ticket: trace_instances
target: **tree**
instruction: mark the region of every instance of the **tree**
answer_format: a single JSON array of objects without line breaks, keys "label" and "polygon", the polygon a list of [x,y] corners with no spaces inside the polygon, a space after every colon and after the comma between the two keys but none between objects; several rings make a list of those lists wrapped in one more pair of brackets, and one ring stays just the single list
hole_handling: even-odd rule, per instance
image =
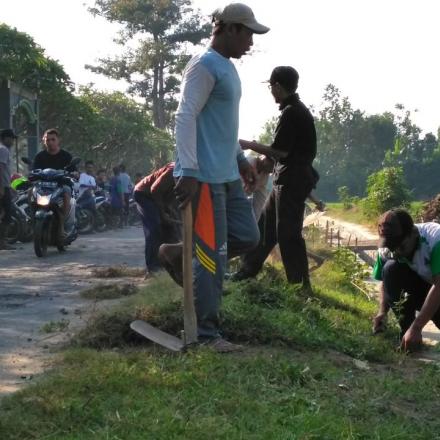
[{"label": "tree", "polygon": [[171,127],[173,114],[178,105],[175,96],[179,89],[179,82],[178,77],[189,58],[184,47],[188,43],[195,45],[210,35],[210,25],[203,21],[198,11],[192,9],[190,0],[96,0],[95,7],[90,9],[93,14],[101,16],[112,22],[121,23],[124,27],[116,41],[118,44],[126,46],[130,43],[138,42],[136,49],[128,48],[122,57],[99,59],[99,66],[85,66],[95,72],[100,73],[116,79],[125,79],[129,84],[129,92],[145,99],[146,104],[152,111],[154,125],[159,128]]},{"label": "tree", "polygon": [[[171,137],[165,131],[155,128],[145,107],[120,92],[106,93],[97,91],[87,87],[82,89],[78,100],[89,112],[88,116],[89,120],[83,131],[88,140],[80,145],[72,145],[72,149],[84,159],[92,159],[98,164],[109,169],[113,166],[123,162],[131,172],[146,172],[163,165],[170,160],[173,149],[173,143]],[[77,129],[81,132],[81,125]]]},{"label": "tree", "polygon": [[12,80],[23,85],[23,87],[37,93],[47,93],[54,88],[74,89],[69,77],[60,64],[45,55],[43,49],[33,41],[31,37],[25,33],[16,30],[4,24],[0,24],[0,78]]}]

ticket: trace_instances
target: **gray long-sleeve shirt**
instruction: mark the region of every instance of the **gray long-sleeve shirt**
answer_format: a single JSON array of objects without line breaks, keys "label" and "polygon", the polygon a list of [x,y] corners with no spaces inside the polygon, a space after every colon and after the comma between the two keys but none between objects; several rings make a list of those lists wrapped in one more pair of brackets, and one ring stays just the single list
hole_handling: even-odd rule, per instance
[{"label": "gray long-sleeve shirt", "polygon": [[6,188],[10,188],[10,176],[11,178],[10,169],[10,153],[8,148],[4,145],[0,143],[0,186]]}]

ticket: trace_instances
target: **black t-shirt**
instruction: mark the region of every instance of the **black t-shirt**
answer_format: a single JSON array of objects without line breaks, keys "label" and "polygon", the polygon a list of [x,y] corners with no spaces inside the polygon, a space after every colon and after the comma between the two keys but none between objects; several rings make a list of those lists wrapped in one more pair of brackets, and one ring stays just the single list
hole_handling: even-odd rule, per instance
[{"label": "black t-shirt", "polygon": [[317,150],[317,144],[316,133],[313,116],[308,109],[300,100],[297,94],[287,97],[280,107],[282,111],[276,128],[274,141],[271,147],[275,149],[288,153],[287,157],[278,160],[275,165],[274,174],[274,184],[283,185],[291,184],[303,188],[310,187],[310,191],[315,186],[317,178],[312,166]]},{"label": "black t-shirt", "polygon": [[61,148],[58,153],[53,155],[50,154],[45,150],[40,151],[35,157],[32,169],[43,169],[50,168],[58,170],[61,170],[71,163],[72,159],[71,154]]}]

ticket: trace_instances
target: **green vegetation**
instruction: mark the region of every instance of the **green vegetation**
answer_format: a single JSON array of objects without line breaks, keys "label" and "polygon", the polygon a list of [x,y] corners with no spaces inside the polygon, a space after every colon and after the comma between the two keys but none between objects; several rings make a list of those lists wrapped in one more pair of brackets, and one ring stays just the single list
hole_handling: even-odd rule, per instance
[{"label": "green vegetation", "polygon": [[219,355],[205,348],[178,355],[169,353],[142,340],[129,330],[128,323],[135,318],[142,318],[176,335],[182,327],[181,292],[167,277],[158,277],[141,292],[126,299],[121,306],[97,317],[75,339],[54,370],[34,385],[1,401],[0,438],[7,440],[38,438],[67,439],[205,439],[324,439],[432,439],[438,428],[440,372],[436,366],[421,364],[394,351],[398,335],[393,325],[383,336],[371,336],[371,318],[377,306],[352,287],[351,280],[360,276],[360,272],[341,262],[348,256],[338,255],[313,273],[314,292],[309,292],[287,285],[277,269],[268,266],[255,281],[227,284],[228,295],[224,297],[222,325],[228,338],[248,345],[245,353],[230,355]]},{"label": "green vegetation", "polygon": [[48,333],[61,332],[67,329],[70,323],[70,321],[66,319],[62,319],[58,321],[50,321],[46,323],[40,328],[40,332],[44,333]]},{"label": "green vegetation", "polygon": [[172,131],[174,122],[174,112],[177,107],[176,96],[179,92],[180,76],[190,57],[187,52],[189,44],[197,45],[210,35],[211,27],[196,9],[192,7],[190,0],[169,0],[165,1],[149,0],[136,1],[116,0],[95,0],[94,5],[90,10],[94,15],[98,15],[110,21],[120,23],[123,28],[114,41],[124,49],[124,54],[119,57],[99,59],[99,66],[86,66],[91,70],[115,79],[124,79],[129,85],[128,92],[145,100],[145,107],[151,110],[152,118],[155,127]]},{"label": "green vegetation", "polygon": [[[315,118],[318,143],[316,166],[321,176],[317,190],[320,197],[327,201],[337,201],[337,190],[341,187],[347,187],[351,196],[364,197],[367,177],[385,167],[401,167],[409,188],[416,199],[427,199],[437,194],[440,186],[440,146],[438,134],[421,135],[421,129],[412,122],[410,113],[400,104],[395,105],[395,112],[369,115],[360,109],[354,109],[348,98],[343,96],[338,88],[329,83],[324,92],[322,108],[317,113]],[[271,128],[268,124],[265,129]]]},{"label": "green vegetation", "polygon": [[371,218],[376,218],[381,214],[389,209],[401,207],[408,208],[411,197],[410,192],[407,186],[403,173],[403,169],[399,167],[387,167],[369,176],[367,182],[367,196],[363,201],[363,207],[367,216]]},{"label": "green vegetation", "polygon": [[[371,217],[365,214],[365,210],[362,204],[362,199],[353,204],[351,208],[345,209],[343,203],[326,203],[326,215],[344,221],[361,225],[365,227],[375,234],[377,226],[377,217]],[[424,204],[422,201],[413,201],[407,206],[408,210],[416,222],[422,221],[421,214]]]},{"label": "green vegetation", "polygon": [[376,230],[375,229],[376,219],[372,219],[366,216],[364,211],[359,204],[353,205],[350,209],[345,209],[343,203],[326,203],[326,215],[338,219],[352,223],[358,224],[366,227],[372,231]]},{"label": "green vegetation", "polygon": [[[40,101],[40,126],[42,130],[52,127],[58,128],[61,133],[63,147],[84,160],[94,160],[98,165],[109,169],[116,164],[124,162],[130,171],[146,172],[170,160],[173,147],[172,137],[169,133],[154,126],[148,106],[140,104],[133,99],[120,92],[107,93],[98,91],[89,87],[81,87],[76,90],[68,75],[60,64],[46,56],[43,48],[37,45],[30,36],[0,23],[1,56],[0,61],[0,80],[11,80],[33,92],[38,93]],[[16,116],[16,131],[19,136],[26,134],[27,124],[26,116],[19,112]]]}]

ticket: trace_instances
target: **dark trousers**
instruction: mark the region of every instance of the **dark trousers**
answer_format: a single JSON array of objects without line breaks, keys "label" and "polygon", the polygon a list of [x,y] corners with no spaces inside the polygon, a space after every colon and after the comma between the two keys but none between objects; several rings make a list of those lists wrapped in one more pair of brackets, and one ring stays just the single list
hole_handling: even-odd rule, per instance
[{"label": "dark trousers", "polygon": [[[382,271],[383,287],[386,301],[393,311],[398,319],[402,334],[403,335],[415,319],[416,311],[420,311],[423,305],[427,295],[432,285],[424,280],[405,263],[400,263],[395,260],[388,260],[385,264]],[[439,329],[440,327],[440,310],[438,310],[432,318],[432,320]]]},{"label": "dark trousers", "polygon": [[242,270],[250,276],[255,276],[260,270],[267,257],[277,243],[279,244],[282,260],[288,281],[292,283],[309,283],[308,263],[305,242],[302,236],[302,229],[305,205],[308,192],[288,185],[275,185],[265,204],[258,224],[260,232],[260,240],[258,246],[252,251],[244,256]]},{"label": "dark trousers", "polygon": [[0,222],[5,225],[7,225],[11,222],[12,218],[11,216],[12,214],[12,202],[11,189],[9,188],[4,188],[4,195],[0,200],[0,218],[1,216]]},{"label": "dark trousers", "polygon": [[134,192],[134,198],[136,202],[138,212],[142,220],[145,240],[145,260],[147,269],[151,272],[161,268],[158,258],[158,253],[160,245],[162,241],[160,214],[158,207],[152,200],[140,192]]}]

